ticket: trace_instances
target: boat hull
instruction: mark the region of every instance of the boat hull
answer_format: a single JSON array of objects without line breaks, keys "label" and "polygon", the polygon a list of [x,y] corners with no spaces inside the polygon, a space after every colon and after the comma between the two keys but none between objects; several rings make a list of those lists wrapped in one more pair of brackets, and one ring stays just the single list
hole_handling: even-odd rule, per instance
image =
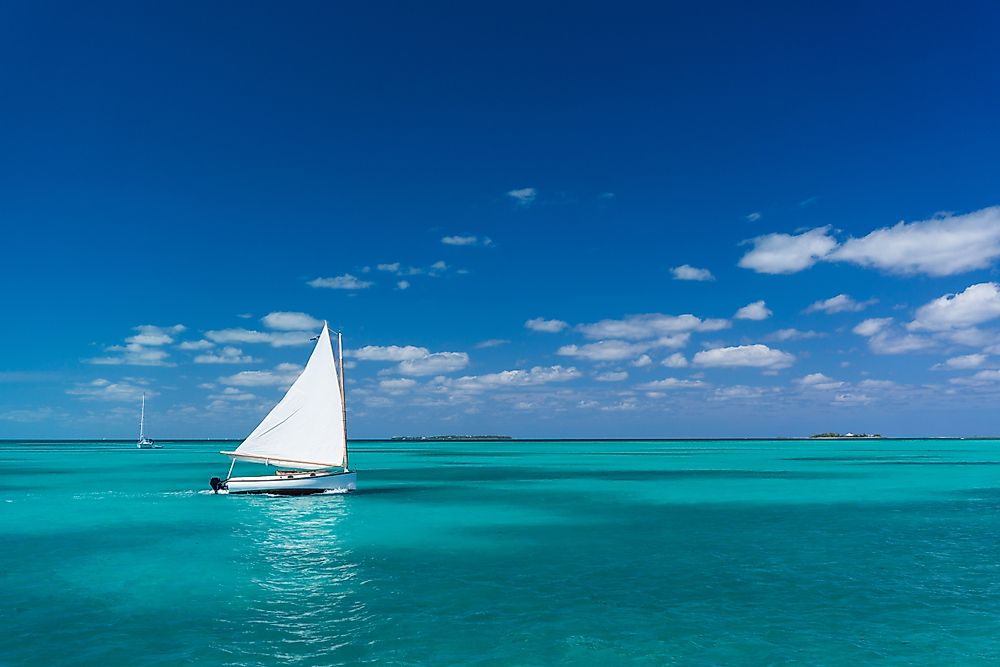
[{"label": "boat hull", "polygon": [[304,495],[328,492],[347,492],[356,490],[357,472],[326,472],[318,471],[316,472],[295,472],[266,476],[236,477],[225,480],[223,488],[230,494],[264,494],[287,495]]}]

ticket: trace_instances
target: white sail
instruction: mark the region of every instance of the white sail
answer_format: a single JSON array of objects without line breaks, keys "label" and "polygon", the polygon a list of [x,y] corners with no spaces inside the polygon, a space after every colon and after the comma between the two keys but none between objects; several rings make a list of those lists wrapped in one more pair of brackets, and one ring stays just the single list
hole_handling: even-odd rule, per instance
[{"label": "white sail", "polygon": [[237,459],[284,467],[309,470],[344,466],[346,462],[346,437],[341,386],[326,323],[305,368],[281,400],[234,452],[221,452]]}]

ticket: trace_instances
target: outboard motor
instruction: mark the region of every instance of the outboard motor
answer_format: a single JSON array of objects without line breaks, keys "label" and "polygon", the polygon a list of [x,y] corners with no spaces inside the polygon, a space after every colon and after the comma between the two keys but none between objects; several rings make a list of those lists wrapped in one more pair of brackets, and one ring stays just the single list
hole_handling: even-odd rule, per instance
[{"label": "outboard motor", "polygon": [[210,481],[210,485],[213,490],[213,492],[217,494],[220,490],[225,488],[223,481],[218,477],[212,477]]}]

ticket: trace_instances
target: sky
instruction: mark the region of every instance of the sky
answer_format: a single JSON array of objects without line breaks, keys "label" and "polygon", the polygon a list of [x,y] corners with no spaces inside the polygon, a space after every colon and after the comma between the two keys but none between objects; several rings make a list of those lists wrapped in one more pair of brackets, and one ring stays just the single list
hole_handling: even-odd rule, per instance
[{"label": "sky", "polygon": [[0,9],[0,224],[4,256],[0,266],[0,438],[134,438],[142,392],[147,396],[148,433],[155,438],[240,438],[248,434],[300,371],[322,319],[344,332],[349,430],[357,438],[458,433],[560,438],[793,436],[833,430],[911,436],[1000,434],[1000,53],[994,44],[1000,9],[995,3],[480,3],[60,3],[7,1]]}]

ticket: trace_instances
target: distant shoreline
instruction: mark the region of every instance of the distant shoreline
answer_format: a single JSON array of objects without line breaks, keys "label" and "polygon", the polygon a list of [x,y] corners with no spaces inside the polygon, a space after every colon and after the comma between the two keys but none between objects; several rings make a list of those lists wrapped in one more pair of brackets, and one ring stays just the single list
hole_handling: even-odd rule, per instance
[{"label": "distant shoreline", "polygon": [[[872,440],[895,441],[922,440],[1000,440],[1000,435],[984,436],[881,436],[877,438],[863,437],[831,437],[793,436],[759,437],[707,437],[644,438],[640,437],[628,438],[510,438],[465,440],[471,442],[511,442],[515,443],[542,442],[751,442],[841,440]],[[0,443],[124,443],[135,444],[135,437],[131,438],[0,438]],[[198,442],[216,442],[221,443],[242,442],[243,438],[170,438],[158,437],[157,442],[191,443]],[[416,437],[411,439],[402,440],[390,438],[349,438],[349,442],[359,443],[406,442],[447,442],[447,440],[436,440]]]}]

